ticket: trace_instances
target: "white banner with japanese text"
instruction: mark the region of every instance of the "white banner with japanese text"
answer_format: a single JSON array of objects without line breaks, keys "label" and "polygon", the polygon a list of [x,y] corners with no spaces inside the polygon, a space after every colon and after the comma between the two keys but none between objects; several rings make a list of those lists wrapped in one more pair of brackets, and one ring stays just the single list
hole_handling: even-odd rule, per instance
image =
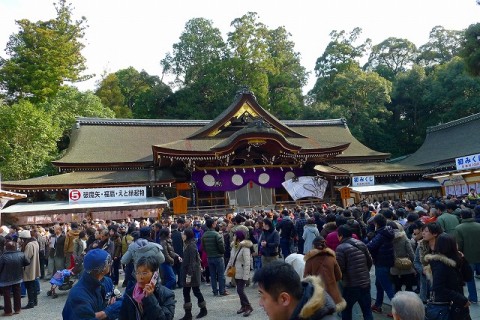
[{"label": "white banner with japanese text", "polygon": [[455,159],[456,165],[456,169],[459,170],[472,169],[476,168],[480,168],[480,154],[475,154],[473,155],[472,155],[461,157]]},{"label": "white banner with japanese text", "polygon": [[353,177],[352,178],[352,185],[353,187],[364,186],[371,186],[375,185],[375,177],[373,176],[355,176]]},{"label": "white banner with japanese text", "polygon": [[69,203],[79,203],[101,201],[124,200],[129,200],[146,199],[146,187],[121,187],[119,188],[113,188],[79,189],[70,189],[68,195],[69,193]]}]

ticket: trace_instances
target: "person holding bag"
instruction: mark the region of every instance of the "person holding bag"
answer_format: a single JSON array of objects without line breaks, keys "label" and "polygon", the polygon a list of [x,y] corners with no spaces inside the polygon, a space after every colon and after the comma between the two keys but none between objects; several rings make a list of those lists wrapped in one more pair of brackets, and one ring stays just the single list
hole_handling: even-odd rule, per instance
[{"label": "person holding bag", "polygon": [[436,240],[434,254],[426,254],[425,261],[430,264],[425,269],[427,278],[431,284],[430,298],[426,307],[426,320],[466,320],[470,319],[469,308],[470,303],[463,293],[465,261],[457,249],[457,245],[454,238],[446,233],[441,233]]},{"label": "person holding bag", "polygon": [[405,231],[399,229],[398,224],[392,221],[386,224],[393,229],[394,233],[393,245],[395,261],[394,262],[394,266],[390,268],[391,277],[395,293],[403,290],[401,286],[405,285],[405,291],[413,291],[413,286],[415,283],[415,270],[413,265],[414,255],[413,247],[412,246],[407,238]]},{"label": "person holding bag", "polygon": [[238,229],[235,233],[235,239],[232,244],[232,248],[230,258],[226,268],[226,272],[227,276],[234,278],[236,282],[237,292],[240,298],[241,308],[237,311],[237,315],[243,313],[243,317],[247,317],[252,313],[253,309],[244,291],[245,286],[250,277],[251,255],[251,250],[253,243],[249,240],[245,238],[245,233]]}]

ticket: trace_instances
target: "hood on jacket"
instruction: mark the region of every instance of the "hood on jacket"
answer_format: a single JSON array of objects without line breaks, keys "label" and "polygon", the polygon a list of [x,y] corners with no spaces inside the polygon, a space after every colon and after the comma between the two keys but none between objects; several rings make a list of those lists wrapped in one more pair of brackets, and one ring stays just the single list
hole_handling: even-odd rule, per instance
[{"label": "hood on jacket", "polygon": [[[439,261],[450,267],[456,267],[457,263],[453,260],[441,254],[426,254],[424,259],[426,263],[429,263],[432,261]],[[433,280],[433,276],[432,272],[431,267],[429,264],[428,265],[424,267],[426,277],[429,280],[431,284]]]},{"label": "hood on jacket", "polygon": [[306,229],[317,229],[317,225],[315,224],[307,224],[303,227]]},{"label": "hood on jacket", "polygon": [[156,243],[148,241],[148,240],[140,238],[141,239],[138,239],[129,246],[132,246],[132,249],[136,250],[139,252],[146,252],[156,247],[160,250],[163,250],[163,247],[160,245]]},{"label": "hood on jacket", "polygon": [[401,240],[403,238],[407,239],[406,234],[405,232],[397,229],[395,229],[394,232],[394,242],[397,241]]},{"label": "hood on jacket", "polygon": [[[302,280],[303,291],[303,295],[295,311],[294,314],[298,313],[299,317],[306,319],[320,319],[325,316],[334,314],[336,311],[336,306],[332,298],[324,289],[321,278],[317,276],[309,276]],[[296,310],[301,307],[299,312]]]},{"label": "hood on jacket", "polygon": [[80,232],[80,230],[72,230],[74,229],[70,230],[67,233],[67,235],[70,237],[78,237]]},{"label": "hood on jacket", "polygon": [[[240,247],[244,247],[249,248],[253,247],[253,245],[252,241],[251,241],[247,239],[246,239],[244,240],[243,240],[239,243]],[[235,242],[232,242],[231,245],[233,248],[235,244]]]},{"label": "hood on jacket", "polygon": [[376,233],[380,234],[388,240],[393,240],[395,235],[394,236],[394,231],[390,226],[386,226],[376,230]]},{"label": "hood on jacket", "polygon": [[318,255],[329,255],[335,258],[336,256],[335,252],[329,248],[326,248],[321,250],[317,249],[313,249],[306,253],[304,257],[305,262],[306,261]]}]

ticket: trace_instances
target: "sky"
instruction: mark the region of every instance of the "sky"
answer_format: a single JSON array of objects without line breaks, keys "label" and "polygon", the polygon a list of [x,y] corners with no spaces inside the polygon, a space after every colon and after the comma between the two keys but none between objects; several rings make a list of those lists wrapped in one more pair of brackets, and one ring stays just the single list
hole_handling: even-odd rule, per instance
[{"label": "sky", "polygon": [[[420,46],[428,41],[429,33],[433,27],[440,25],[447,29],[460,30],[467,28],[471,24],[480,22],[480,6],[473,0],[405,0],[401,1],[385,0],[305,0],[301,1],[269,0],[247,0],[237,1],[221,0],[178,0],[174,1],[150,0],[70,0],[74,8],[74,17],[85,16],[89,22],[83,42],[86,46],[82,52],[87,60],[88,74],[96,74],[94,78],[76,85],[82,90],[94,90],[98,81],[104,72],[112,72],[132,66],[139,71],[144,70],[151,75],[161,75],[160,61],[167,53],[172,51],[172,45],[177,42],[188,20],[200,17],[213,21],[213,25],[221,31],[226,41],[226,34],[233,30],[230,26],[230,22],[250,11],[259,13],[259,21],[273,29],[283,25],[291,35],[291,39],[295,44],[295,50],[301,54],[301,63],[311,74],[304,92],[310,90],[315,83],[314,70],[316,59],[321,56],[330,40],[329,33],[333,30],[343,30],[350,31],[357,26],[363,29],[362,38],[371,38],[374,45],[390,37],[405,38]],[[0,57],[8,58],[4,50],[10,35],[19,31],[14,20],[27,19],[32,21],[47,20],[56,17],[53,0],[0,0]]]}]

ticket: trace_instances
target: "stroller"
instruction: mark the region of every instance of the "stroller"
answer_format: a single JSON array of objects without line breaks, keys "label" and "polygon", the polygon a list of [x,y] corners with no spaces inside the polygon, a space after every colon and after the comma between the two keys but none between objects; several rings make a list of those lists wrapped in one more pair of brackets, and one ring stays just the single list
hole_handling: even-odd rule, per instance
[{"label": "stroller", "polygon": [[50,279],[51,289],[47,292],[47,296],[51,296],[53,298],[57,298],[58,296],[56,292],[57,287],[60,291],[64,291],[68,290],[72,288],[75,281],[73,278],[74,274],[72,270],[68,269],[63,269],[65,270],[60,270],[56,272],[52,278]]}]

